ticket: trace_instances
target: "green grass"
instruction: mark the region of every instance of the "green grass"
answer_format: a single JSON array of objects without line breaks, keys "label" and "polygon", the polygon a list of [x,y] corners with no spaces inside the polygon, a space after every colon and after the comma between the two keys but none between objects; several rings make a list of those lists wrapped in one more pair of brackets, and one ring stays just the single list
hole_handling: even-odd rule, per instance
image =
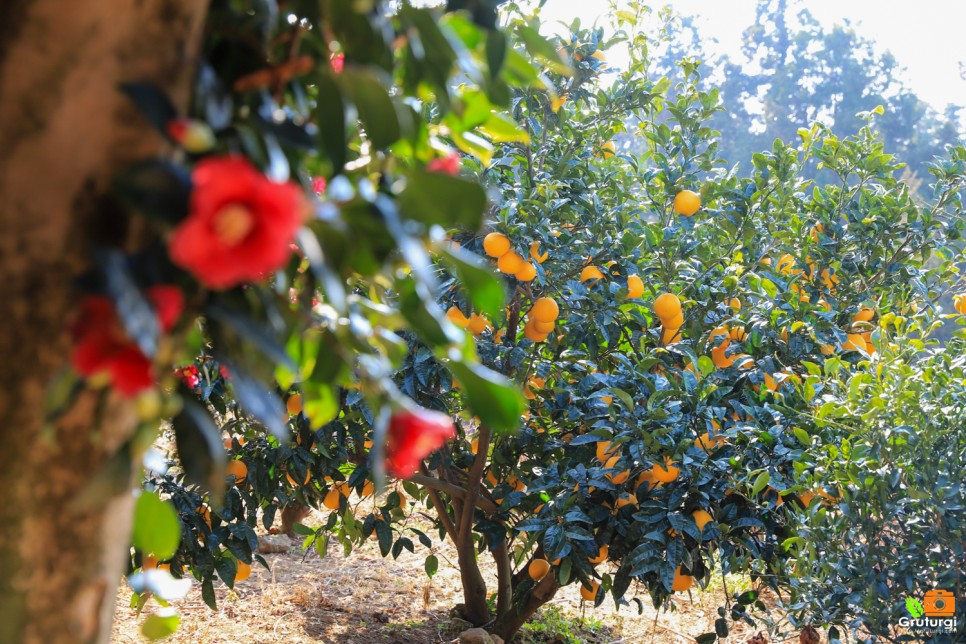
[{"label": "green grass", "polygon": [[592,617],[585,619],[569,616],[556,606],[550,606],[542,609],[526,624],[522,627],[515,641],[521,644],[544,644],[551,641],[558,641],[568,644],[584,644],[589,642],[608,641],[613,640],[615,635],[611,628],[605,626],[601,620]]}]

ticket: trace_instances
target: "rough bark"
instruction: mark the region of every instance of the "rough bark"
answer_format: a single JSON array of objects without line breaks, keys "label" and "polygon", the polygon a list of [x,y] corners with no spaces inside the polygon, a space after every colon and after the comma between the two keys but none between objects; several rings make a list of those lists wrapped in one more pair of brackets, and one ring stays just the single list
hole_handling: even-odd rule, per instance
[{"label": "rough bark", "polygon": [[88,267],[86,252],[92,243],[132,247],[140,235],[105,195],[112,174],[129,161],[160,153],[164,144],[116,88],[124,80],[149,80],[166,89],[177,104],[186,104],[207,3],[194,0],[164,0],[73,2],[54,0],[6,0],[0,4],[0,197],[0,353],[6,364],[0,372],[0,486],[5,495],[0,508],[0,642],[68,642],[109,640],[116,587],[123,570],[130,525],[131,495],[125,490],[94,510],[71,507],[78,493],[132,432],[135,420],[129,403],[85,392],[57,422],[45,428],[43,414],[45,386],[66,366],[70,343],[65,329],[76,301],[71,281]]},{"label": "rough bark", "polygon": [[519,629],[529,620],[538,609],[552,599],[560,587],[555,575],[551,572],[533,587],[526,601],[522,606],[512,606],[505,612],[498,616],[493,625],[487,628],[492,632],[510,643]]}]

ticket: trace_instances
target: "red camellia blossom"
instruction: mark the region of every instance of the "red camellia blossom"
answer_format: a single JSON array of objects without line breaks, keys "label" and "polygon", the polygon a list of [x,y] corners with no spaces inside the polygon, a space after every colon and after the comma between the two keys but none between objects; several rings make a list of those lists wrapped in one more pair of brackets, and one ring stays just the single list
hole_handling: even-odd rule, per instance
[{"label": "red camellia blossom", "polygon": [[455,176],[459,174],[461,165],[459,153],[454,152],[444,157],[434,159],[428,163],[426,167],[428,171],[441,173]]},{"label": "red camellia blossom", "polygon": [[320,195],[324,193],[327,187],[327,180],[323,177],[315,177],[312,182],[312,186],[315,193]]},{"label": "red camellia blossom", "polygon": [[413,409],[404,409],[393,414],[389,422],[386,446],[386,468],[390,475],[399,478],[409,478],[417,471],[422,460],[457,435],[452,419],[447,415],[439,412],[417,407]]},{"label": "red camellia blossom", "polygon": [[[102,374],[106,375],[112,387],[125,397],[132,397],[154,385],[153,365],[124,330],[118,318],[113,302],[108,297],[89,295],[81,301],[79,313],[71,329],[74,343],[71,359],[74,368],[80,375],[88,378]],[[148,289],[144,294],[154,307],[162,331],[167,333],[173,326],[183,310],[183,295],[177,287],[169,285],[160,285]]]},{"label": "red camellia blossom", "polygon": [[303,221],[303,198],[296,185],[273,183],[248,161],[240,157],[215,157],[202,160],[193,171],[194,188],[191,195],[189,216],[173,231],[168,248],[173,262],[192,273],[202,284],[213,289],[224,289],[249,281],[257,280],[282,267],[291,255],[290,245]]},{"label": "red camellia blossom", "polygon": [[344,53],[339,53],[331,55],[330,61],[332,68],[335,73],[341,73],[344,68],[345,57]]},{"label": "red camellia blossom", "polygon": [[194,365],[190,365],[175,369],[175,374],[188,388],[193,390],[198,388],[201,381],[199,369]]}]

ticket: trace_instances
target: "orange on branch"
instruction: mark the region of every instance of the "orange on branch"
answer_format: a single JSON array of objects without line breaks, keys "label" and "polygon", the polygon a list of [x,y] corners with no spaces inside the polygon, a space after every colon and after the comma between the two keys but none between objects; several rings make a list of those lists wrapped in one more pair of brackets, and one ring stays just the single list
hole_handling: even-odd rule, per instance
[{"label": "orange on branch", "polygon": [[675,592],[683,592],[689,590],[692,586],[694,581],[692,576],[682,574],[680,565],[675,571],[671,589]]},{"label": "orange on branch", "polygon": [[683,190],[674,197],[673,207],[676,213],[683,216],[692,216],[701,208],[701,200],[698,194],[690,190]]},{"label": "orange on branch", "polygon": [[525,282],[529,282],[535,279],[537,272],[535,266],[530,262],[524,262],[522,266],[514,275],[519,281]]},{"label": "orange on branch", "polygon": [[553,322],[559,317],[559,307],[554,299],[547,297],[542,297],[535,301],[528,315],[533,319],[542,322]]},{"label": "orange on branch", "polygon": [[627,284],[628,292],[627,297],[631,299],[636,299],[642,297],[644,290],[644,283],[640,276],[636,275],[629,275],[627,279]]},{"label": "orange on branch", "polygon": [[544,578],[550,570],[551,566],[547,559],[534,559],[528,567],[528,573],[531,579],[535,581],[538,581]]},{"label": "orange on branch", "polygon": [[510,251],[503,255],[498,259],[497,266],[500,271],[507,274],[514,274],[521,270],[526,262],[523,257],[514,251]]},{"label": "orange on branch", "polygon": [[599,587],[599,583],[594,581],[590,581],[589,586],[582,582],[580,592],[582,599],[589,601],[594,601],[596,597]]},{"label": "orange on branch", "polygon": [[499,258],[509,252],[511,247],[511,243],[508,237],[498,232],[492,232],[484,237],[483,244],[486,254],[494,258]]},{"label": "orange on branch", "polygon": [[235,483],[236,485],[242,483],[247,478],[248,469],[245,463],[239,460],[232,460],[226,466],[226,476],[234,476]]},{"label": "orange on branch", "polygon": [[682,313],[682,307],[680,299],[674,293],[664,293],[655,299],[653,307],[654,311],[658,318],[662,320],[671,319]]},{"label": "orange on branch", "polygon": [[580,275],[580,282],[591,282],[591,284],[595,283],[599,280],[603,279],[604,275],[596,266],[590,265],[583,268]]}]

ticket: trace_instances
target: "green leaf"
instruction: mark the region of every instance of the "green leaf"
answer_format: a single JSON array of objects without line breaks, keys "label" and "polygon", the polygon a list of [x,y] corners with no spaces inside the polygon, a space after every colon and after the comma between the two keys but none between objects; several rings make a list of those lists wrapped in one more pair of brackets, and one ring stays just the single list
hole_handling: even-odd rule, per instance
[{"label": "green leaf", "polygon": [[530,137],[523,129],[503,115],[496,113],[492,113],[489,117],[483,124],[478,127],[478,130],[495,142],[511,142],[530,143]]},{"label": "green leaf", "polygon": [[905,599],[905,604],[908,611],[913,618],[920,618],[924,613],[924,609],[921,603],[917,598],[909,597]]},{"label": "green leaf", "polygon": [[766,471],[760,473],[755,480],[753,485],[752,494],[756,495],[760,492],[769,484],[770,480],[770,474]]},{"label": "green leaf", "polygon": [[221,498],[225,484],[225,467],[226,455],[219,430],[206,410],[189,398],[186,392],[182,397],[183,401],[182,410],[172,421],[179,458],[188,480],[209,490],[214,497]]},{"label": "green leaf", "polygon": [[[391,98],[383,85],[371,73],[347,68],[338,77],[344,92],[352,98],[368,138],[377,149],[385,148],[400,139],[401,134],[397,113]],[[326,124],[322,123],[319,127],[324,128]]]},{"label": "green leaf", "polygon": [[429,555],[425,560],[424,567],[425,571],[429,578],[432,578],[436,573],[438,569],[438,558],[434,555]]},{"label": "green leaf", "polygon": [[339,412],[341,402],[336,390],[330,385],[307,382],[302,385],[303,395],[303,412],[314,427],[320,427],[335,419]]},{"label": "green leaf", "polygon": [[325,534],[318,537],[315,542],[315,549],[320,559],[324,559],[326,555],[329,542],[329,535]]},{"label": "green leaf", "polygon": [[511,386],[509,382],[497,373],[481,365],[470,365],[454,361],[447,365],[460,382],[470,408],[480,418],[481,422],[499,431],[509,431],[519,426],[521,415],[525,407],[525,401],[516,387]]},{"label": "green leaf", "polygon": [[477,256],[462,250],[454,251],[445,246],[441,249],[441,254],[446,262],[454,268],[461,282],[466,288],[475,309],[483,314],[493,318],[500,315],[504,305],[505,297],[503,282],[486,262]]},{"label": "green leaf", "polygon": [[143,553],[151,553],[163,560],[168,559],[175,554],[180,543],[181,529],[177,513],[171,503],[161,499],[156,492],[150,492],[144,491],[138,498],[135,506],[132,541],[134,546]]},{"label": "green leaf", "polygon": [[506,57],[507,47],[507,39],[505,33],[499,29],[494,29],[487,32],[486,47],[486,53],[487,61],[491,78],[498,78]]},{"label": "green leaf", "polygon": [[809,446],[811,443],[811,438],[807,432],[801,428],[795,426],[792,430],[797,440],[805,446]]},{"label": "green leaf", "polygon": [[524,24],[519,24],[516,30],[517,34],[524,44],[528,52],[536,58],[544,62],[551,71],[568,77],[573,75],[573,70],[561,60],[556,47],[534,29]]},{"label": "green leaf", "polygon": [[169,636],[175,633],[180,623],[180,615],[172,608],[160,608],[157,612],[149,616],[142,625],[141,630],[142,634],[149,640],[159,640]]},{"label": "green leaf", "polygon": [[318,129],[320,148],[326,152],[334,167],[334,174],[340,174],[346,161],[346,131],[345,122],[346,118],[345,107],[340,89],[338,85],[330,74],[323,74],[316,78],[318,89],[315,113],[317,123],[321,124]]},{"label": "green leaf", "polygon": [[437,224],[446,228],[458,227],[475,230],[481,226],[487,199],[484,189],[476,182],[470,180],[441,173],[414,170],[409,173],[407,187],[398,199],[403,214],[406,218],[419,221],[427,225]]}]

